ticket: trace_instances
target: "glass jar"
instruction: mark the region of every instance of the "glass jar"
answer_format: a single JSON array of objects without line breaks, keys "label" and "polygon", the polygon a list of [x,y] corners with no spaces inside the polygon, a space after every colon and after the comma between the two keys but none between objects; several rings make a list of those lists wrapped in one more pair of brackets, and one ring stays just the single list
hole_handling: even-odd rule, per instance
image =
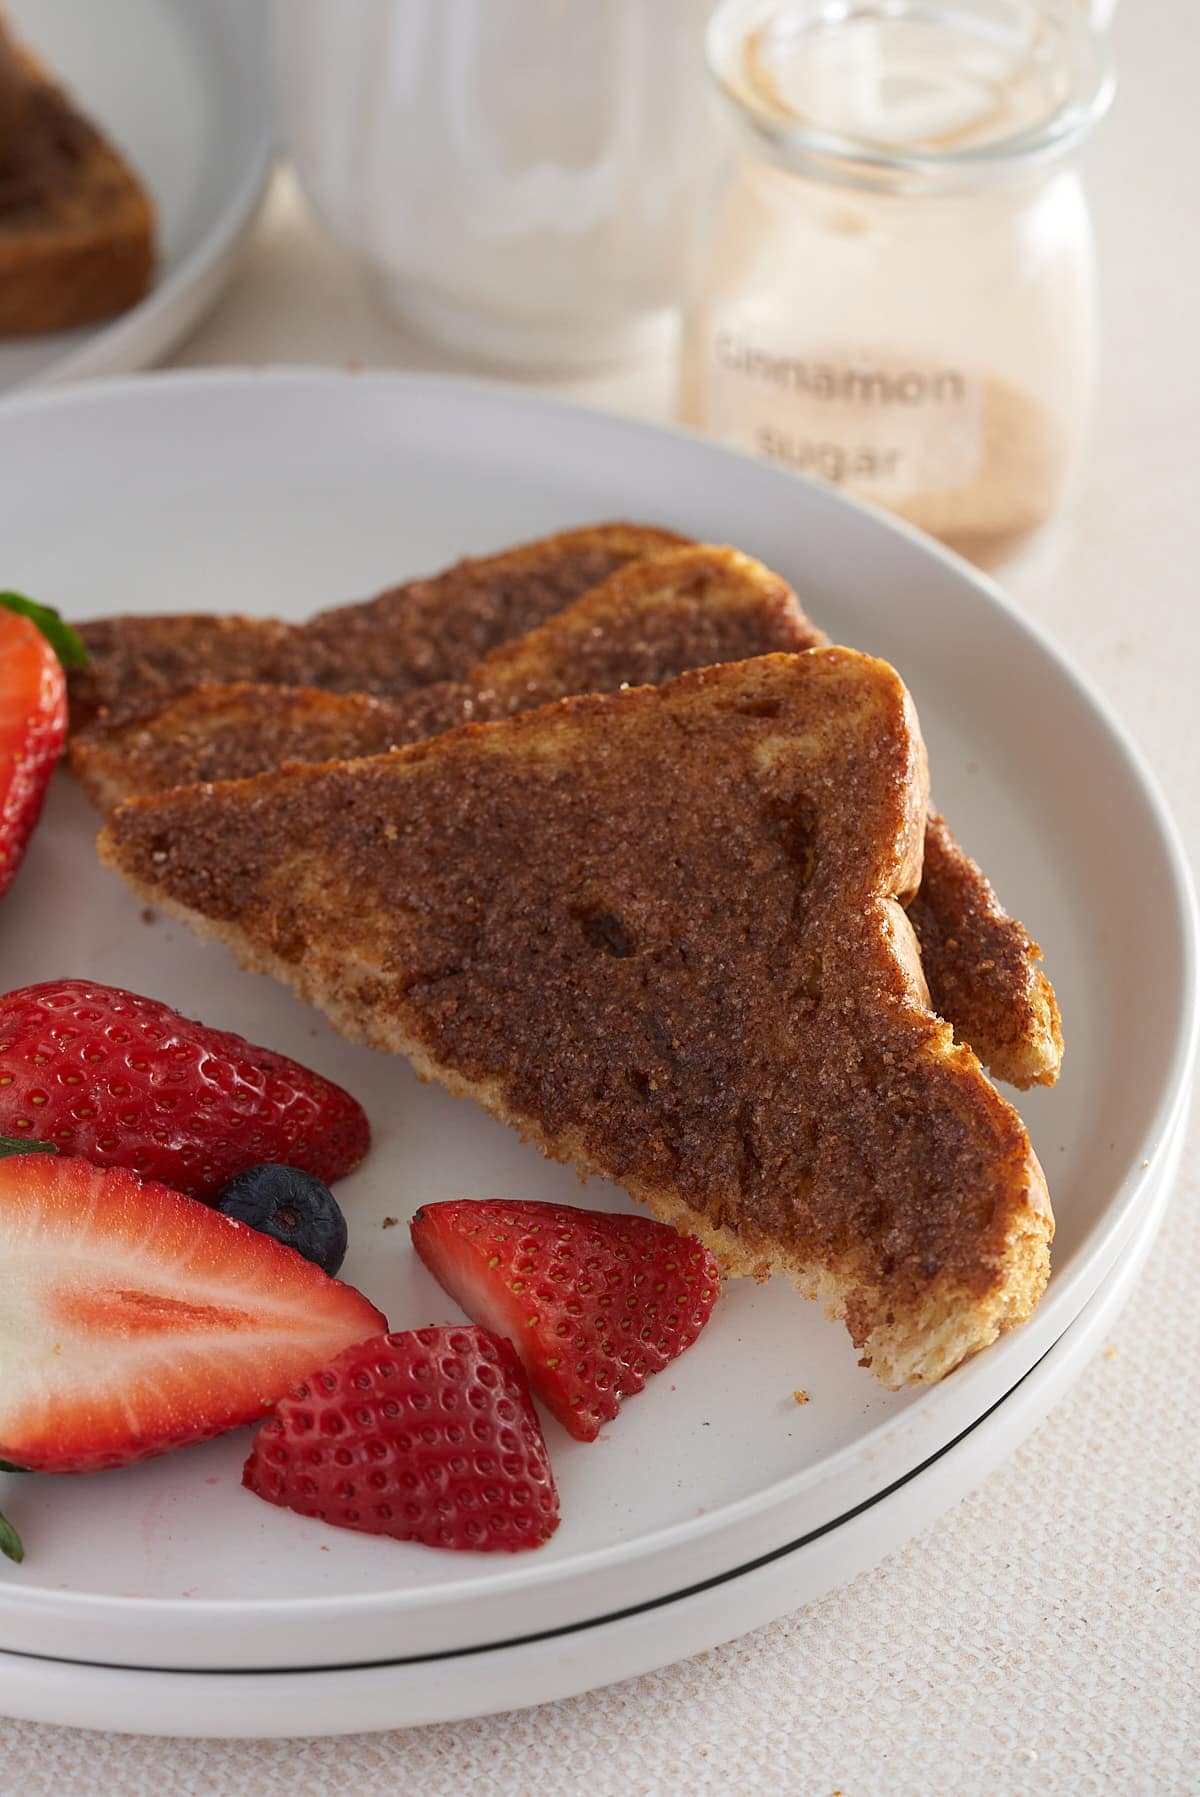
[{"label": "glass jar", "polygon": [[1086,202],[1072,158],[1112,95],[1103,43],[1074,0],[855,0],[724,0],[710,23],[707,58],[722,110],[734,128],[735,154],[715,209],[683,335],[681,408],[687,423],[881,504],[984,566],[1019,548],[1063,504],[1086,437],[1096,352],[1094,255]]}]

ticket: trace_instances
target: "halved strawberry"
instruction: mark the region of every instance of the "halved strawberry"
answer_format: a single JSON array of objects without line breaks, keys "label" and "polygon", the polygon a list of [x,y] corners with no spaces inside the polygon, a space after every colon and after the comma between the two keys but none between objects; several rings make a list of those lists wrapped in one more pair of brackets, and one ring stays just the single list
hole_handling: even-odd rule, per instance
[{"label": "halved strawberry", "polygon": [[535,1393],[575,1438],[589,1441],[617,1414],[621,1398],[641,1390],[647,1380],[692,1344],[708,1319],[720,1289],[721,1273],[713,1256],[699,1242],[649,1218],[528,1201],[457,1200],[423,1206],[410,1224],[414,1245],[439,1282],[471,1318],[514,1342]]},{"label": "halved strawberry", "polygon": [[350,1347],[278,1403],[275,1415],[260,1427],[243,1473],[243,1485],[268,1501],[341,1527],[446,1548],[482,1551],[516,1551],[539,1546],[558,1527],[558,1497],[541,1429],[512,1344],[476,1327],[447,1327],[388,1334]]},{"label": "halved strawberry", "polygon": [[377,1333],[387,1320],[362,1295],[271,1239],[162,1186],[120,1169],[101,1171],[81,1160],[38,1154],[0,1158],[0,1457],[23,1469],[51,1473],[83,1473],[122,1465],[206,1439],[264,1415],[299,1379],[345,1347]]},{"label": "halved strawberry", "polygon": [[123,1166],[189,1195],[214,1201],[232,1176],[254,1165],[279,1161],[331,1183],[351,1171],[367,1153],[370,1135],[366,1114],[349,1092],[286,1056],[184,1017],[158,1000],[85,980],[60,979],[0,995],[0,1133],[30,1142],[43,1141],[102,1166]]},{"label": "halved strawberry", "polygon": [[[65,738],[67,722],[66,684],[63,667],[47,633],[55,622],[63,634],[59,643],[79,642],[53,613],[11,593],[0,593],[0,898],[12,883],[40,814],[47,788]],[[68,647],[63,652],[76,659]]]}]

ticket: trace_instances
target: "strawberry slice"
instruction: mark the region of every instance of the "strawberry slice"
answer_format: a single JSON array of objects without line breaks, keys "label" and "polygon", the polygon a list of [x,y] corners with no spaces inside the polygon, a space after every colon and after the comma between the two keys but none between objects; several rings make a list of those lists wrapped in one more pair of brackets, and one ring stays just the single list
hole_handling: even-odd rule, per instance
[{"label": "strawberry slice", "polygon": [[53,613],[13,594],[0,593],[0,898],[8,890],[18,870],[29,839],[41,813],[49,782],[63,745],[67,724],[66,683],[62,665],[47,633],[58,625],[57,639],[70,661],[79,658],[69,645],[79,643]]},{"label": "strawberry slice", "polygon": [[341,1087],[282,1055],[185,1018],[159,1001],[84,980],[54,980],[0,996],[0,1132],[12,1138],[46,1142],[102,1166],[123,1166],[189,1195],[215,1201],[234,1174],[267,1161],[291,1165],[330,1183],[351,1171],[367,1153],[371,1133],[363,1108]]},{"label": "strawberry slice", "polygon": [[527,1201],[457,1200],[423,1206],[410,1224],[414,1246],[442,1286],[470,1317],[513,1342],[537,1395],[575,1438],[589,1441],[617,1414],[622,1397],[641,1391],[648,1377],[661,1370],[695,1341],[708,1319],[719,1292],[721,1275],[714,1257],[699,1242],[649,1218]]},{"label": "strawberry slice", "polygon": [[349,1348],[278,1403],[275,1414],[259,1430],[243,1472],[243,1484],[265,1500],[346,1528],[442,1548],[513,1552],[541,1545],[558,1525],[558,1498],[542,1433],[517,1356],[508,1342],[475,1327],[448,1327],[387,1334]]},{"label": "strawberry slice", "polygon": [[284,1246],[171,1190],[122,1170],[101,1171],[81,1160],[29,1154],[0,1158],[0,1457],[25,1470],[78,1474],[129,1463],[200,1441],[261,1417],[297,1380],[350,1344],[377,1333],[387,1322],[366,1299]]}]

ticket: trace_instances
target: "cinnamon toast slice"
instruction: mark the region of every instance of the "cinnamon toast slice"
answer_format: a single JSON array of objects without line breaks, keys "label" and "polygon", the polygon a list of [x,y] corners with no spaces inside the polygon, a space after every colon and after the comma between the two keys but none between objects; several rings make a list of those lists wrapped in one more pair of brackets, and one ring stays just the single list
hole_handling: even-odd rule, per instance
[{"label": "cinnamon toast slice", "polygon": [[145,296],[154,268],[154,210],[138,176],[98,127],[87,118],[31,51],[15,43],[0,17],[0,337],[48,333],[95,323],[127,309]]},{"label": "cinnamon toast slice", "polygon": [[889,1387],[937,1379],[1030,1314],[1047,1279],[1052,1220],[1044,1179],[1020,1119],[929,1005],[904,904],[919,885],[927,804],[925,755],[910,697],[888,664],[832,647],[710,668],[658,686],[568,700],[371,759],[289,768],[248,781],[180,789],[120,807],[101,834],[100,853],[140,897],[227,944],[244,966],[279,977],[353,1038],[409,1057],[418,1073],[478,1102],[555,1157],[614,1180],[665,1220],[703,1237],[731,1274],[785,1273],[844,1321],[864,1360]]},{"label": "cinnamon toast slice", "polygon": [[660,682],[694,668],[779,651],[799,651],[824,641],[785,582],[753,559],[729,548],[695,545],[629,564],[533,630],[493,650],[460,682],[437,682],[386,701],[363,694],[334,695],[312,688],[242,684],[201,686],[126,717],[98,719],[72,739],[70,763],[95,804],[105,813],[126,799],[201,781],[244,778],[297,759],[311,762],[370,755],[443,732],[461,723],[489,721],[562,697]]},{"label": "cinnamon toast slice", "polygon": [[[566,696],[660,682],[693,668],[780,651],[798,651],[827,642],[785,583],[762,565],[733,549],[697,544],[630,564],[536,629],[493,650],[461,683],[435,683],[389,702],[362,695],[331,696],[313,690],[246,686],[198,688],[130,720],[99,721],[72,742],[71,762],[96,804],[106,812],[127,798],[196,782],[249,777],[292,759],[314,761],[371,755],[469,722],[492,720]],[[995,1075],[1020,1087],[1055,1081],[1064,1048],[1055,993],[1041,966],[1041,952],[1021,923],[1004,913],[984,875],[935,814],[930,820],[924,878],[912,911],[934,1006]]]},{"label": "cinnamon toast slice", "polygon": [[391,698],[436,681],[461,679],[494,646],[534,627],[623,565],[684,542],[674,531],[617,522],[566,532],[480,559],[465,559],[436,576],[406,582],[364,603],[334,607],[297,626],[272,619],[198,614],[106,618],[77,625],[89,655],[89,665],[69,674],[70,719],[73,734],[104,712],[113,718],[135,715],[150,703],[203,684],[240,682],[311,687]]},{"label": "cinnamon toast slice", "polygon": [[241,683],[202,685],[112,721],[102,717],[72,738],[68,750],[70,764],[93,803],[104,815],[130,799],[197,783],[248,778],[293,762],[318,762],[375,755],[435,735],[469,720],[470,688],[458,682],[438,682],[391,701],[357,693],[337,694],[314,688]]}]

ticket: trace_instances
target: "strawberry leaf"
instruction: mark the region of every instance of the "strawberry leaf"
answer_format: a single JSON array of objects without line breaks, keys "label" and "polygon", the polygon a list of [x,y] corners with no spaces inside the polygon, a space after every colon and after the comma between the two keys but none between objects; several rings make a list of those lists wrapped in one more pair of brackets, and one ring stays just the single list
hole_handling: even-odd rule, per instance
[{"label": "strawberry leaf", "polygon": [[21,1474],[28,1473],[30,1469],[22,1467],[3,1459],[0,1459],[0,1472]]},{"label": "strawberry leaf", "polygon": [[11,591],[0,591],[0,607],[30,619],[47,639],[64,667],[82,667],[88,664],[89,658],[86,648],[78,635],[53,608],[42,605],[18,593]]},{"label": "strawberry leaf", "polygon": [[24,1549],[19,1534],[0,1512],[0,1553],[15,1563],[21,1563],[24,1558]]},{"label": "strawberry leaf", "polygon": [[41,1141],[26,1141],[0,1135],[0,1159],[11,1156],[42,1153],[56,1154],[58,1150],[55,1144]]}]

